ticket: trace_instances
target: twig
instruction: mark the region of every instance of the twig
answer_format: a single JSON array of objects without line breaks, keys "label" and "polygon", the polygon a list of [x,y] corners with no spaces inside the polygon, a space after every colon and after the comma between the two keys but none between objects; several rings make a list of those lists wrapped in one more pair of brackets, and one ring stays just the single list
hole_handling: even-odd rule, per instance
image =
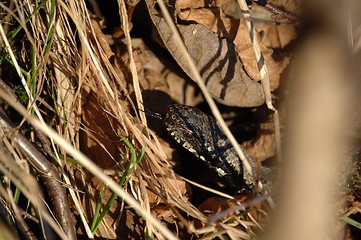
[{"label": "twig", "polygon": [[[52,157],[54,156],[53,152],[51,150],[51,143],[49,139],[40,131],[36,129],[35,130],[35,131],[39,140],[41,141],[44,151]],[[14,90],[3,81],[1,77],[0,78],[0,88],[1,88],[7,92],[12,98],[13,100],[18,101],[17,95],[16,95]]]},{"label": "twig", "polygon": [[59,173],[53,165],[24,137],[20,134],[16,132],[11,121],[7,117],[2,108],[0,108],[0,127],[6,136],[11,136],[12,140],[21,150],[28,158],[29,161],[32,165],[38,172],[41,176],[48,190],[49,195],[54,206],[55,213],[56,217],[69,239],[76,239],[75,228],[71,220],[71,214],[69,205],[67,200],[67,196],[64,187],[61,183],[62,182]]},{"label": "twig", "polygon": [[267,3],[267,1],[262,0],[253,0],[253,2],[254,2],[262,6],[263,6],[273,13],[285,18],[286,18],[293,21],[297,21],[299,19],[294,14],[287,12],[277,7],[270,3]]},{"label": "twig", "polygon": [[219,213],[212,215],[208,218],[208,222],[207,224],[208,226],[216,224],[219,220],[224,218],[229,215],[231,215],[241,210],[243,211],[248,207],[255,205],[255,204],[263,201],[271,197],[271,196],[267,194],[267,195],[260,196],[256,198],[244,202],[239,205],[236,206],[225,210]]},{"label": "twig", "polygon": [[[9,152],[11,147],[8,140],[4,138],[2,130],[1,133],[1,137],[6,146],[7,147],[0,147],[0,170],[4,175],[10,179],[10,180],[32,204],[36,210],[41,216],[41,218],[46,220],[46,221],[58,235],[62,239],[68,239],[64,232],[54,220],[47,210],[43,201],[40,200],[44,198],[43,197],[37,181],[34,177],[23,170],[16,164],[13,155]],[[5,201],[10,202],[9,196],[4,188],[0,184],[0,194]],[[38,219],[36,222],[40,222]],[[29,216],[26,212],[25,214]]]},{"label": "twig", "polygon": [[7,188],[8,195],[10,200],[10,203],[14,212],[15,217],[17,225],[24,235],[26,239],[32,240],[36,240],[37,239],[33,232],[31,230],[28,225],[24,220],[21,215],[20,210],[14,200],[12,190],[11,192],[10,188]]}]

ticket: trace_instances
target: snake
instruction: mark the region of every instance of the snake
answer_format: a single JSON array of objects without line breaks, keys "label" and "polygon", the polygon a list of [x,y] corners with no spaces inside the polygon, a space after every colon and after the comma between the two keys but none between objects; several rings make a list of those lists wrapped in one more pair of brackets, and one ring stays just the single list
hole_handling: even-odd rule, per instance
[{"label": "snake", "polygon": [[[180,145],[194,155],[197,159],[201,161],[209,168],[217,174],[221,181],[225,183],[227,187],[236,192],[245,193],[251,193],[255,191],[253,177],[243,168],[243,164],[231,143],[222,130],[220,126],[214,117],[203,112],[195,107],[179,104],[171,104],[168,108],[164,118],[165,129],[172,138]],[[261,166],[261,170],[260,179],[264,186],[264,191],[270,191],[273,187],[274,169]],[[243,148],[241,148],[250,164],[252,168],[253,176],[257,176],[258,164],[248,156]]]}]

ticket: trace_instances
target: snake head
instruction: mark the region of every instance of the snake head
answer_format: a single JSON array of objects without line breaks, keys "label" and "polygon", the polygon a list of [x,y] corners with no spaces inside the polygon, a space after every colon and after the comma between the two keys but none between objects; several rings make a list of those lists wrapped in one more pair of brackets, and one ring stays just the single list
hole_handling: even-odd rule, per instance
[{"label": "snake head", "polygon": [[168,110],[164,119],[166,130],[171,137],[186,149],[192,153],[196,156],[204,160],[204,157],[200,154],[204,148],[204,141],[201,139],[204,139],[202,128],[202,118],[205,114],[199,110],[193,107],[186,106],[186,105],[173,104],[168,107]]}]

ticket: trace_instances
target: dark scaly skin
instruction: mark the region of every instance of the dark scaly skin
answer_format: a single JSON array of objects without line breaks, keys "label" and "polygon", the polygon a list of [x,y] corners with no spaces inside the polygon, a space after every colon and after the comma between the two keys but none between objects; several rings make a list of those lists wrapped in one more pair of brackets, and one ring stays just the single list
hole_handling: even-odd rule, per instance
[{"label": "dark scaly skin", "polygon": [[[216,121],[213,117],[202,112],[196,108],[184,105],[176,104],[172,104],[168,109],[167,113],[164,120],[167,132],[181,145],[196,156],[217,173],[220,178],[227,184],[227,186],[239,192],[248,193],[252,192],[253,188],[253,184],[251,178],[245,177],[247,173],[244,173],[243,165],[236,152]],[[256,167],[255,165],[251,167]]]}]

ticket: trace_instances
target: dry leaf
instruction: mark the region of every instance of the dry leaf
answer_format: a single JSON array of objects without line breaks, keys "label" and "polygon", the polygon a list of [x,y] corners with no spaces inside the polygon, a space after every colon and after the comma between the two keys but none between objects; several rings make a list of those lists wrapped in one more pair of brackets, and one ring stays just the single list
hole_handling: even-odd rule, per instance
[{"label": "dry leaf", "polygon": [[[179,31],[189,52],[193,58],[210,93],[216,100],[224,104],[234,106],[258,106],[264,104],[264,97],[262,88],[260,84],[250,79],[243,69],[242,64],[239,60],[236,53],[235,47],[231,41],[225,38],[221,38],[218,34],[213,33],[200,24],[193,24],[189,25],[178,25]],[[186,73],[193,79],[195,78],[190,71],[188,65],[183,56],[180,52],[172,37],[172,34],[161,13],[156,10],[154,0],[147,0],[146,3],[151,17],[165,45],[174,58]]]},{"label": "dry leaf", "polygon": [[247,152],[250,157],[256,161],[262,161],[272,157],[276,154],[276,141],[274,131],[274,125],[272,120],[260,124],[259,135],[258,137],[249,141],[244,142],[242,145]]},{"label": "dry leaf", "polygon": [[108,59],[113,56],[114,56],[114,54],[109,45],[107,36],[102,32],[102,24],[100,20],[96,18],[91,18],[91,20],[92,28],[94,29],[95,37],[100,44],[102,49],[107,57]]},{"label": "dry leaf", "polygon": [[[198,209],[206,215],[210,215],[215,214],[228,209],[237,205],[237,203],[245,201],[248,198],[245,196],[234,196],[234,199],[228,199],[220,197],[211,197],[205,200],[198,208]],[[194,224],[196,228],[201,228],[206,227],[206,223],[195,220]]]},{"label": "dry leaf", "polygon": [[262,161],[274,156],[276,153],[276,148],[275,135],[274,133],[270,133],[268,134],[264,134],[260,136],[255,140],[250,141],[246,142],[242,145],[246,150],[249,156],[256,161]]},{"label": "dry leaf", "polygon": [[245,196],[235,196],[235,199],[228,199],[220,197],[212,197],[207,199],[199,206],[199,210],[206,214],[214,214],[230,208],[235,206],[240,202],[241,202],[245,201],[247,197]]},{"label": "dry leaf", "polygon": [[[82,113],[83,129],[80,133],[79,139],[81,151],[91,158],[99,167],[107,169],[111,167],[120,161],[119,144],[120,140],[114,130],[119,122],[115,119],[111,119],[104,111],[102,105],[102,99],[99,99],[94,92],[90,92],[85,100],[82,108]],[[113,126],[110,124],[112,120]]]},{"label": "dry leaf", "polygon": [[[168,178],[167,179],[161,176],[157,180],[161,181],[167,184],[172,184],[172,188],[168,188],[169,192],[167,194],[176,196],[176,195],[172,190],[176,189],[184,198],[184,199],[188,200],[190,198],[191,194],[191,192],[186,182],[182,180],[178,179]],[[158,195],[153,193],[152,191],[148,191],[147,193],[148,193],[149,202],[156,205],[162,203],[163,203],[163,201]]]},{"label": "dry leaf", "polygon": [[[260,79],[259,71],[251,40],[247,29],[243,21],[225,16],[219,8],[205,8],[191,9],[184,6],[182,7],[186,9],[178,13],[179,18],[185,21],[194,22],[201,24],[211,31],[218,34],[221,37],[227,38],[233,42],[240,58],[248,75],[254,80],[259,81]],[[275,26],[268,24],[256,24],[256,30],[262,36],[260,43],[261,50],[264,56],[265,62],[268,68],[271,91],[275,90],[279,86],[279,82],[281,74],[288,64],[290,56],[281,56],[275,59],[273,55],[273,49],[282,49],[293,40],[296,38],[296,33],[293,26]]]},{"label": "dry leaf", "polygon": [[166,81],[169,89],[169,93],[172,98],[175,102],[184,104],[186,105],[195,106],[201,102],[204,101],[203,97],[197,89],[195,85],[194,84],[190,84],[190,82],[178,75],[173,72],[168,72],[170,73],[166,75]]},{"label": "dry leaf", "polygon": [[120,222],[117,226],[117,234],[116,239],[144,239],[145,225],[144,221],[138,214],[134,213],[132,209],[127,209],[123,211]]},{"label": "dry leaf", "polygon": [[159,219],[163,219],[169,223],[173,223],[174,221],[174,214],[172,210],[167,206],[163,204],[160,204],[152,208],[152,215]]}]

